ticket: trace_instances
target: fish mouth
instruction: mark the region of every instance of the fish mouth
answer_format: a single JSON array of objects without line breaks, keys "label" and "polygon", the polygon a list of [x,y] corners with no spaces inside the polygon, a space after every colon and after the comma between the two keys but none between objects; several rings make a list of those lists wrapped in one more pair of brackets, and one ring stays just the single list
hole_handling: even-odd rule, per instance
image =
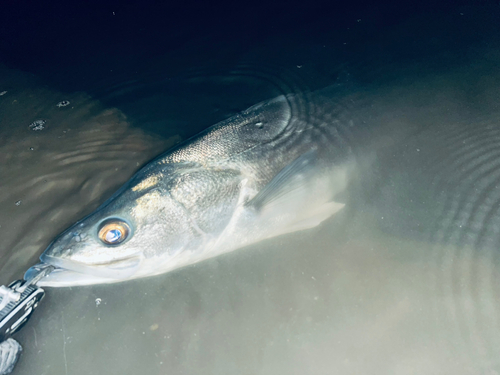
[{"label": "fish mouth", "polygon": [[[52,272],[37,282],[37,286],[44,287],[64,287],[83,286],[114,283],[122,281],[123,280],[100,277],[59,268],[55,268]],[[32,274],[38,273],[38,267],[45,263],[40,263],[27,270],[24,276],[25,279],[29,279]]]},{"label": "fish mouth", "polygon": [[[56,267],[57,268],[48,275],[42,279],[36,284],[40,286],[74,286],[113,283],[123,281],[132,278],[138,269],[142,260],[140,256],[133,256],[118,260],[110,263],[89,265],[71,260],[59,258],[44,254],[39,257],[42,262]],[[28,277],[30,272],[35,272],[36,265],[26,272],[25,277]]]}]

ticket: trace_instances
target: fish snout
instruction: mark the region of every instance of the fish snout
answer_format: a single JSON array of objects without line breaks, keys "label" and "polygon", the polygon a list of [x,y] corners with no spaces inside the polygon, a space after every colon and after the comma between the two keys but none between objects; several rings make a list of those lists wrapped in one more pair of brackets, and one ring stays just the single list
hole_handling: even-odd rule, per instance
[{"label": "fish snout", "polygon": [[84,232],[76,229],[74,230],[68,231],[57,238],[50,244],[44,252],[43,255],[60,258],[70,258],[75,255],[78,250],[85,246],[89,236]]}]

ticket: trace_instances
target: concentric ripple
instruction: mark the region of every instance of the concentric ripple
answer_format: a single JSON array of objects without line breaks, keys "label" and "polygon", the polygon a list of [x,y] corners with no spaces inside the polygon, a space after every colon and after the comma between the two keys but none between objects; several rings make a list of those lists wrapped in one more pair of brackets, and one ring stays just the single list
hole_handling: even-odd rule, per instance
[{"label": "concentric ripple", "polygon": [[433,307],[435,320],[444,342],[448,342],[456,353],[464,353],[485,369],[498,368],[500,362],[497,358],[500,347],[500,114],[491,113],[488,117],[476,116],[470,123],[466,121],[440,124],[427,127],[401,145],[391,157],[391,162],[386,167],[385,184],[381,191],[385,207],[383,212],[390,224],[385,223],[387,229],[396,230],[416,237],[428,244],[429,248],[426,269],[431,281],[428,291],[428,297]]}]

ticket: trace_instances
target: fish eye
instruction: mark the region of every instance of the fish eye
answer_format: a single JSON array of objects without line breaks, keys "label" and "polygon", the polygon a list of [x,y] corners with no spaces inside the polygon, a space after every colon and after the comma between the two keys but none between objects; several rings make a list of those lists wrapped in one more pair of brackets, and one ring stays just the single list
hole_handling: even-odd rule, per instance
[{"label": "fish eye", "polygon": [[130,228],[127,223],[119,219],[113,218],[114,219],[109,219],[102,222],[99,229],[98,234],[99,239],[106,245],[117,245],[121,243],[127,239],[130,233]]}]

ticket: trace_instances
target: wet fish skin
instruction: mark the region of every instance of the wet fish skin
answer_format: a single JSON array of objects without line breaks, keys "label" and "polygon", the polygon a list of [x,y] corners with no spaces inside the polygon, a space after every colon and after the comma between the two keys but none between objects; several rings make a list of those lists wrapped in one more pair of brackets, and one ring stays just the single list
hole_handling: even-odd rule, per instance
[{"label": "wet fish skin", "polygon": [[[350,144],[339,132],[339,109],[327,95],[320,93],[315,95],[301,94],[282,96],[256,105],[231,118],[213,126],[149,163],[134,176],[97,210],[62,233],[39,258],[43,261],[59,268],[39,284],[47,286],[67,286],[114,282],[164,273],[271,237],[316,226],[342,208],[343,204],[334,201],[336,194],[344,190],[355,164]],[[119,220],[130,227],[128,238],[118,245],[107,245],[99,239],[98,232],[103,222],[112,219]]]}]

